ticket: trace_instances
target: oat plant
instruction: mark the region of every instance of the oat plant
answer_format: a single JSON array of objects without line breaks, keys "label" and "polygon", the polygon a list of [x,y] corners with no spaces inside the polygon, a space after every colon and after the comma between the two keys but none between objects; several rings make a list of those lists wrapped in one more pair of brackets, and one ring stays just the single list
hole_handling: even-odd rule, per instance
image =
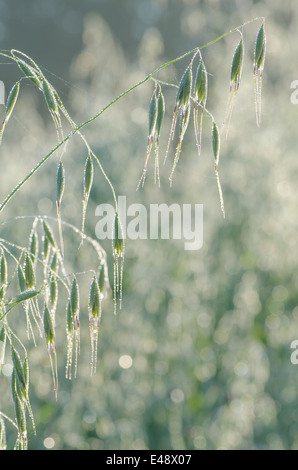
[{"label": "oat plant", "polygon": [[[149,127],[145,162],[137,189],[144,186],[152,152],[154,156],[154,182],[160,186],[160,171],[159,156],[166,105],[163,90],[166,85],[177,89],[174,103],[167,103],[167,107],[172,110],[172,119],[163,160],[164,165],[172,157],[169,180],[172,186],[175,171],[183,151],[183,141],[192,121],[196,145],[196,152],[201,155],[202,134],[206,127],[210,139],[222,212],[225,216],[224,200],[219,178],[220,136],[219,125],[208,107],[208,62],[203,56],[204,49],[232,34],[239,35],[232,60],[225,125],[231,120],[235,98],[241,87],[241,79],[244,56],[243,28],[251,22],[261,23],[256,38],[252,71],[255,87],[256,119],[258,126],[261,120],[261,89],[266,47],[265,23],[264,18],[255,18],[213,40],[186,53],[162,65],[114,99],[95,115],[79,125],[74,122],[57,91],[42,70],[32,58],[20,51],[1,52],[1,56],[19,68],[20,77],[8,94],[3,122],[0,131],[1,151],[5,153],[5,135],[10,120],[21,97],[23,82],[29,80],[34,84],[37,93],[42,94],[57,137],[57,143],[9,193],[0,204],[0,214],[13,198],[21,197],[22,187],[43,169],[44,164],[56,154],[58,158],[56,177],[53,181],[53,198],[56,204],[57,214],[55,218],[38,215],[29,215],[0,221],[2,227],[20,221],[30,222],[31,227],[27,239],[22,244],[0,237],[0,372],[8,357],[12,365],[11,382],[11,397],[14,407],[14,416],[8,416],[5,410],[0,410],[0,449],[5,449],[9,446],[6,439],[6,426],[15,428],[16,437],[14,449],[28,449],[28,427],[35,432],[34,414],[30,402],[30,366],[25,341],[19,337],[14,329],[12,319],[17,308],[24,312],[24,326],[27,333],[27,341],[36,345],[40,338],[44,343],[52,372],[53,392],[58,401],[59,393],[58,362],[61,345],[57,344],[56,325],[56,316],[64,315],[66,356],[65,375],[68,380],[77,376],[80,350],[81,309],[88,311],[90,343],[91,375],[96,372],[100,323],[104,303],[109,295],[110,290],[107,254],[98,241],[85,232],[85,223],[91,189],[96,182],[95,168],[100,171],[111,191],[111,196],[114,202],[115,214],[111,253],[114,268],[112,293],[115,315],[121,307],[125,249],[114,186],[105,171],[100,156],[96,154],[82,133],[82,129],[102,116],[106,110],[140,86],[150,82],[153,86],[149,109]],[[82,157],[82,185],[81,224],[79,228],[66,222],[63,217],[63,202],[67,184],[67,176],[64,163],[68,157],[67,144],[76,134],[85,145],[85,153]],[[78,248],[87,245],[94,251],[94,267],[79,273],[66,271],[65,246],[64,240],[71,235],[76,237]],[[186,59],[191,58],[179,83],[165,83],[157,77],[162,69]],[[89,278],[90,289],[86,306],[81,305],[80,280],[84,277]],[[72,127],[65,135],[65,124]]]}]

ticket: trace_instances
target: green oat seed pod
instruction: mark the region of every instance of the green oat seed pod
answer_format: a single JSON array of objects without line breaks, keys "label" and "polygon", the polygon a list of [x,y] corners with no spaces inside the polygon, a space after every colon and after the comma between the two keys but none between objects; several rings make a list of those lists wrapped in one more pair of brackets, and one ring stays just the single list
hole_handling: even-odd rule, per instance
[{"label": "green oat seed pod", "polygon": [[216,125],[215,121],[213,121],[212,130],[212,145],[213,153],[216,165],[218,165],[219,160],[220,146],[220,137],[217,125]]},{"label": "green oat seed pod", "polygon": [[64,163],[60,160],[58,165],[56,179],[56,198],[58,207],[60,207],[64,191],[65,185],[65,172],[63,164]]},{"label": "green oat seed pod", "polygon": [[20,82],[16,82],[12,88],[9,94],[7,101],[5,113],[5,124],[7,123],[12,113],[16,103],[19,93],[20,86]]},{"label": "green oat seed pod", "polygon": [[0,329],[0,371],[5,362],[5,358],[6,340],[6,331],[4,325],[2,325],[2,327]]},{"label": "green oat seed pod", "polygon": [[14,303],[18,303],[34,298],[32,297],[36,297],[40,292],[40,291],[33,289],[29,289],[22,292],[15,297],[14,297],[13,301]]},{"label": "green oat seed pod", "polygon": [[157,111],[156,126],[155,131],[156,137],[158,140],[160,133],[162,124],[165,112],[165,102],[163,94],[161,90],[160,90],[157,101]]},{"label": "green oat seed pod", "polygon": [[156,90],[154,90],[149,106],[149,116],[148,135],[148,139],[154,140],[153,139],[155,132],[157,117],[157,105]]},{"label": "green oat seed pod", "polygon": [[24,272],[22,267],[19,263],[17,271],[18,277],[18,281],[21,292],[25,291],[26,289],[26,281]]},{"label": "green oat seed pod", "polygon": [[57,247],[52,230],[51,229],[44,219],[43,224],[45,234],[48,239],[48,240],[52,246],[56,251]]},{"label": "green oat seed pod", "polygon": [[70,301],[71,310],[73,318],[75,319],[79,312],[79,289],[77,281],[75,277],[74,277],[71,290]]},{"label": "green oat seed pod", "polygon": [[186,106],[189,102],[192,84],[192,70],[190,64],[185,71],[181,79],[178,89],[176,97],[176,105],[179,109],[182,106]]},{"label": "green oat seed pod", "polygon": [[265,58],[266,50],[266,36],[264,24],[263,22],[257,34],[254,53],[254,69],[260,69],[264,67]]},{"label": "green oat seed pod", "polygon": [[57,103],[54,92],[51,85],[49,83],[46,79],[43,79],[42,84],[42,88],[43,94],[49,110],[52,115],[54,115],[58,116],[59,114],[58,104]]},{"label": "green oat seed pod", "polygon": [[1,269],[1,284],[3,285],[7,285],[7,263],[6,258],[4,254],[2,252],[0,265]]},{"label": "green oat seed pod", "polygon": [[100,291],[96,277],[94,276],[90,287],[89,298],[89,308],[90,316],[91,314],[94,318],[98,318],[100,317],[101,307],[101,302],[100,300],[101,296]]},{"label": "green oat seed pod", "polygon": [[46,342],[49,348],[49,345],[53,346],[55,343],[55,337],[53,324],[51,316],[48,308],[46,304],[44,308],[43,320],[44,326],[44,330]]},{"label": "green oat seed pod", "polygon": [[30,237],[29,244],[29,249],[31,258],[33,263],[35,263],[38,255],[39,244],[38,241],[38,236],[36,230],[33,230]]},{"label": "green oat seed pod", "polygon": [[118,213],[116,213],[115,216],[114,223],[113,244],[113,253],[117,255],[118,256],[122,256],[124,253],[124,243],[122,229]]},{"label": "green oat seed pod", "polygon": [[13,345],[11,345],[11,354],[13,365],[15,371],[16,379],[21,384],[23,392],[22,392],[24,396],[24,390],[26,389],[27,383],[22,363],[20,357],[18,353],[15,349]]},{"label": "green oat seed pod", "polygon": [[243,64],[243,58],[244,52],[243,43],[243,39],[241,38],[235,50],[232,61],[230,78],[231,86],[231,88],[234,83],[235,89],[235,91],[237,91],[239,87],[240,83]]},{"label": "green oat seed pod", "polygon": [[204,63],[202,59],[201,59],[197,69],[194,92],[195,96],[195,101],[197,107],[201,104],[205,109],[207,99],[208,83],[208,78],[206,68]]},{"label": "green oat seed pod", "polygon": [[94,173],[93,163],[90,154],[89,154],[87,158],[85,163],[84,174],[84,198],[89,197],[92,186],[93,181]]},{"label": "green oat seed pod", "polygon": [[26,285],[27,289],[34,289],[36,284],[35,272],[31,257],[30,257],[27,252],[25,260],[25,269],[24,267],[25,273],[25,277]]},{"label": "green oat seed pod", "polygon": [[38,76],[38,75],[33,67],[25,62],[25,61],[21,59],[18,59],[16,60],[17,64],[26,77],[30,79],[41,91],[43,87],[43,86],[41,81]]}]

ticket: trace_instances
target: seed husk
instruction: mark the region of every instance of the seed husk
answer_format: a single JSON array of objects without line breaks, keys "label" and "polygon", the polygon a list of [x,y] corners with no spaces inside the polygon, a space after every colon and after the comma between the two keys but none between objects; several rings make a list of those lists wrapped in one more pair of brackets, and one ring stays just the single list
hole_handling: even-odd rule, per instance
[{"label": "seed husk", "polygon": [[254,82],[255,98],[256,120],[257,126],[259,127],[261,120],[261,106],[262,84],[262,78],[265,60],[266,52],[266,36],[264,24],[262,24],[257,34],[254,53],[254,61],[253,68]]},{"label": "seed husk", "polygon": [[[52,375],[55,395],[57,401],[58,384],[58,380],[57,357],[56,350],[55,335],[53,321],[49,309],[45,303],[44,309],[43,320],[45,337],[52,371]],[[54,359],[54,364],[52,359],[51,348],[53,353]]]},{"label": "seed husk", "polygon": [[52,275],[51,274],[50,281],[50,298],[52,309],[52,313],[55,312],[57,304],[58,296],[58,284],[54,276]]},{"label": "seed husk", "polygon": [[150,101],[149,108],[149,121],[148,140],[154,141],[153,140],[155,131],[157,116],[157,105],[156,92],[154,89],[154,92]]},{"label": "seed husk", "polygon": [[265,31],[264,24],[262,24],[257,34],[255,47],[254,54],[254,66],[259,69],[263,68],[265,59],[266,47],[266,36]]},{"label": "seed husk", "polygon": [[56,250],[53,254],[53,255],[50,267],[51,271],[52,272],[57,273],[58,269],[58,258]]},{"label": "seed husk", "polygon": [[160,90],[157,102],[157,110],[156,127],[155,132],[157,140],[158,139],[160,135],[161,128],[164,117],[165,111],[165,103],[164,96],[161,90],[160,88]]},{"label": "seed husk", "polygon": [[50,247],[49,240],[47,236],[45,234],[43,237],[43,251],[42,255],[45,262],[46,264],[49,255]]},{"label": "seed husk", "polygon": [[192,73],[191,66],[188,66],[183,75],[180,82],[176,96],[176,105],[179,109],[181,106],[185,106],[188,104],[190,97],[192,82]]},{"label": "seed husk", "polygon": [[217,125],[216,125],[215,121],[213,121],[212,130],[212,145],[213,153],[215,161],[215,172],[217,183],[220,201],[221,210],[224,218],[225,218],[225,212],[223,195],[220,181],[218,168],[220,152],[220,136]]},{"label": "seed husk", "polygon": [[122,304],[122,285],[123,277],[124,255],[124,245],[123,234],[121,225],[118,214],[117,212],[115,215],[114,225],[113,240],[112,247],[113,245],[114,269],[114,314],[116,314],[117,299],[119,296],[120,309]]},{"label": "seed husk", "polygon": [[5,357],[6,339],[6,333],[4,325],[3,324],[0,330],[0,371],[5,362]]},{"label": "seed husk", "polygon": [[218,128],[215,122],[216,121],[213,121],[212,130],[212,145],[213,153],[215,161],[215,163],[217,166],[219,161],[220,145],[220,137]]},{"label": "seed husk", "polygon": [[75,277],[74,277],[71,290],[70,300],[70,304],[73,318],[75,319],[79,312],[79,289],[77,281]]},{"label": "seed husk", "polygon": [[96,277],[94,276],[91,284],[89,296],[89,308],[90,316],[91,314],[94,318],[98,318],[100,317],[101,307],[100,297],[101,297],[100,291]]},{"label": "seed husk", "polygon": [[23,60],[21,59],[17,59],[17,63],[19,67],[27,78],[29,78],[41,91],[42,87],[42,83],[33,67],[28,64]]},{"label": "seed husk", "polygon": [[152,148],[153,143],[156,136],[156,130],[158,111],[158,103],[156,95],[156,88],[155,86],[149,105],[148,128],[147,149],[145,161],[141,177],[137,185],[136,191],[140,186],[144,186],[147,175],[147,170],[149,159],[151,154]]},{"label": "seed husk", "polygon": [[4,254],[5,253],[2,253],[1,260],[1,283],[2,285],[6,285],[7,283],[7,263],[6,258]]},{"label": "seed husk", "polygon": [[43,79],[42,84],[42,88],[44,96],[50,112],[53,115],[58,115],[59,113],[57,102],[52,87],[46,79]]},{"label": "seed husk", "polygon": [[26,441],[27,429],[26,417],[24,404],[20,399],[18,396],[15,396],[14,402],[15,408],[15,412],[17,425],[19,434],[19,439],[22,447],[23,449],[26,445],[27,444],[23,441]]},{"label": "seed husk", "polygon": [[16,103],[19,93],[20,86],[20,82],[16,82],[13,86],[9,94],[7,101],[5,113],[5,121],[4,119],[5,124],[7,123],[12,113]]},{"label": "seed husk", "polygon": [[54,343],[55,336],[54,331],[54,329],[51,316],[48,308],[47,305],[45,305],[44,310],[43,321],[44,319],[44,330],[46,341],[47,342],[49,348],[49,345],[53,345]]},{"label": "seed husk", "polygon": [[239,88],[240,83],[243,64],[243,55],[244,51],[243,46],[243,39],[241,38],[235,50],[234,55],[232,60],[231,73],[230,79],[231,83],[231,90],[232,88],[233,83],[235,87],[235,92],[237,92]]},{"label": "seed husk", "polygon": [[5,450],[7,449],[6,438],[6,432],[5,423],[0,414],[0,450]]},{"label": "seed husk", "polygon": [[[177,120],[179,113],[182,109],[182,113],[187,117],[188,110],[190,102],[191,91],[192,87],[192,60],[191,62],[185,71],[181,79],[176,96],[176,102],[173,114],[170,132],[167,146],[164,160],[164,164],[166,162],[170,146],[170,143],[174,138]],[[172,184],[172,177],[177,161],[177,155],[180,155],[181,149],[176,149],[176,154],[175,156],[171,174],[169,178],[170,184]],[[178,147],[181,147],[181,143],[183,139],[180,139],[181,133],[180,133]],[[185,118],[183,122],[186,122]],[[181,123],[181,118],[180,120],[180,125]],[[181,124],[180,126],[180,131],[181,129]]]},{"label": "seed husk", "polygon": [[72,310],[71,306],[70,301],[67,304],[67,316],[66,314],[67,332],[69,333],[73,333],[74,327],[74,320],[72,312]]},{"label": "seed husk", "polygon": [[201,59],[197,69],[195,84],[195,103],[197,107],[201,104],[205,109],[207,99],[208,83],[208,78],[206,68],[204,63],[202,59]]},{"label": "seed husk", "polygon": [[32,297],[36,297],[40,292],[40,291],[33,289],[29,289],[22,292],[15,297],[14,296],[13,303],[18,303],[34,298]]},{"label": "seed husk", "polygon": [[84,170],[84,178],[83,199],[82,221],[82,233],[84,233],[87,207],[91,190],[93,182],[94,175],[94,171],[93,162],[90,154],[89,153],[86,159]]},{"label": "seed husk", "polygon": [[58,206],[60,207],[64,191],[65,185],[65,172],[63,164],[63,163],[60,159],[58,166],[56,178],[56,197]]},{"label": "seed husk", "polygon": [[84,176],[84,198],[89,197],[93,181],[94,171],[92,159],[90,155],[88,155],[88,156],[85,163]]},{"label": "seed husk", "polygon": [[122,230],[120,220],[118,214],[119,213],[116,213],[114,221],[113,245],[113,252],[118,256],[123,255],[124,253],[124,243]]},{"label": "seed husk", "polygon": [[36,284],[36,280],[35,276],[34,265],[33,265],[31,257],[30,257],[27,252],[25,260],[25,275],[26,287],[32,289],[34,289]]},{"label": "seed husk", "polygon": [[48,239],[48,240],[52,246],[56,251],[57,247],[52,230],[46,222],[47,221],[43,221],[43,225],[45,233]]},{"label": "seed husk", "polygon": [[32,261],[35,263],[38,255],[38,248],[39,250],[38,243],[38,236],[36,230],[33,230],[30,237],[30,247],[29,249]]},{"label": "seed husk", "polygon": [[15,370],[16,378],[20,383],[22,387],[23,393],[24,395],[24,390],[26,390],[26,384],[27,386],[26,378],[24,372],[22,363],[20,357],[18,353],[15,349],[13,345],[11,345],[11,353],[14,370]]}]

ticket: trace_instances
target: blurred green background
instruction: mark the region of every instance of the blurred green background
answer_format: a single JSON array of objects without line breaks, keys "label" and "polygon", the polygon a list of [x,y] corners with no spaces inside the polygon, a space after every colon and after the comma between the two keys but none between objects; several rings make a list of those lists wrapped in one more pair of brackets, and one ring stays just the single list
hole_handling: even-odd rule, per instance
[{"label": "blurred green background", "polygon": [[[37,426],[37,436],[30,432],[29,448],[38,449],[298,449],[297,366],[291,363],[291,341],[298,339],[297,208],[297,106],[291,103],[291,81],[298,79],[296,27],[298,19],[297,2],[238,0],[84,0],[1,0],[0,5],[0,37],[2,49],[16,48],[33,57],[56,88],[75,121],[81,123],[161,64],[209,41],[255,17],[266,16],[267,54],[263,81],[262,124],[258,129],[255,121],[252,61],[254,44],[260,21],[249,24],[244,30],[245,59],[241,86],[235,102],[228,139],[221,142],[220,172],[226,208],[226,220],[221,215],[213,163],[210,120],[204,120],[203,150],[198,159],[192,125],[188,130],[172,188],[167,184],[172,154],[166,166],[161,168],[161,189],[153,184],[153,159],[144,190],[134,191],[143,167],[147,142],[148,110],[153,84],[148,82],[125,97],[83,130],[120,195],[127,195],[127,203],[204,204],[204,242],[201,251],[184,251],[183,240],[127,240],[123,292],[123,309],[114,318],[111,298],[105,303],[100,330],[97,373],[90,378],[90,352],[87,308],[88,283],[80,278],[82,300],[81,323],[82,341],[78,377],[70,382],[65,380],[65,310],[63,301],[57,315],[58,353],[60,388],[57,404],[52,390],[51,375],[45,344],[39,338],[37,347],[25,340],[31,363],[31,402]],[[23,81],[20,97],[2,142],[0,180],[1,200],[28,171],[55,145],[56,135],[42,96],[31,83]],[[229,90],[230,65],[239,36],[236,32],[204,50],[203,55],[209,75],[208,107],[220,126],[224,118]],[[44,214],[55,217],[55,180],[57,161],[55,155],[4,210],[0,221],[19,215]],[[64,159],[67,183],[62,216],[68,222],[80,226],[83,170],[87,153],[77,136],[69,142]],[[111,191],[97,169],[86,224],[87,234],[95,237],[95,207],[103,202],[112,203]],[[86,270],[93,257],[78,248],[79,241],[65,235],[66,256],[69,271]],[[165,86],[166,116],[160,139],[161,157],[165,151],[176,90]],[[7,224],[0,234],[20,243],[30,232],[30,223]],[[9,377],[1,374],[0,409],[13,417]],[[176,85],[189,62],[188,57],[163,71],[159,77]],[[0,76],[8,91],[20,75],[19,69],[1,59]],[[102,246],[107,251],[112,283],[111,241],[103,241]],[[13,326],[25,337],[25,316]],[[9,445],[15,438],[14,429],[7,424]]]}]

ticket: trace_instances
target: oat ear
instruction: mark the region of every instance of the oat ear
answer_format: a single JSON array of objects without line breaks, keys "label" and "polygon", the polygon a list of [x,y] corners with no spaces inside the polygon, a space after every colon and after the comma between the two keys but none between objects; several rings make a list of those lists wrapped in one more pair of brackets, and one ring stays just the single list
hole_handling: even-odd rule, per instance
[{"label": "oat ear", "polygon": [[90,152],[86,158],[84,170],[83,192],[83,197],[82,218],[82,230],[81,228],[82,233],[84,233],[85,227],[85,223],[87,207],[93,182],[94,176],[94,170],[92,158],[90,154]]},{"label": "oat ear", "polygon": [[[170,132],[167,146],[164,159],[164,165],[167,159],[171,141],[174,139],[174,136],[178,117],[181,112],[184,116],[184,121],[186,122],[185,116],[187,118],[188,108],[190,103],[192,84],[192,60],[183,74],[178,87],[173,114]],[[175,161],[177,163],[180,153],[180,149],[176,149],[176,153],[172,170],[170,177],[170,184],[172,180],[173,172],[176,166]],[[180,117],[180,130],[181,128],[181,115]],[[184,138],[180,139],[182,145],[182,139]]]},{"label": "oat ear", "polygon": [[1,144],[3,134],[6,126],[9,120],[14,109],[19,95],[20,85],[20,81],[19,81],[15,83],[10,91],[7,101],[5,111],[5,115],[0,132],[0,142]]},{"label": "oat ear", "polygon": [[65,186],[65,172],[62,160],[60,160],[58,166],[56,178],[56,199],[57,215],[59,232],[60,244],[61,252],[63,258],[64,255],[64,248],[63,233],[62,229],[61,212],[61,204],[64,192]]},{"label": "oat ear", "polygon": [[253,74],[254,78],[255,101],[256,117],[256,121],[258,128],[261,122],[261,106],[262,84],[262,79],[265,61],[266,55],[266,37],[265,26],[263,22],[257,34],[254,52]]},{"label": "oat ear", "polygon": [[99,329],[101,314],[101,295],[98,283],[96,276],[94,276],[91,283],[89,295],[89,302],[88,306],[89,318],[89,326],[91,346],[91,376],[96,372],[97,356],[98,337]]},{"label": "oat ear", "polygon": [[194,128],[196,143],[198,151],[198,156],[200,156],[201,152],[202,129],[203,117],[204,112],[206,107],[208,91],[208,77],[206,68],[202,58],[201,58],[197,69],[195,82],[194,89]]},{"label": "oat ear", "polygon": [[212,147],[215,164],[215,172],[217,183],[220,201],[221,210],[224,218],[225,218],[225,212],[223,195],[219,176],[219,169],[218,171],[220,152],[220,134],[218,128],[218,127],[215,121],[213,121],[212,126]]},{"label": "oat ear", "polygon": [[229,130],[230,123],[235,101],[235,99],[239,89],[241,81],[243,65],[244,53],[244,48],[242,32],[238,31],[241,36],[241,38],[235,49],[232,60],[230,75],[230,90],[227,107],[226,114],[223,126],[226,128],[226,138],[227,138]]},{"label": "oat ear", "polygon": [[122,303],[122,289],[123,277],[124,255],[125,249],[123,236],[123,232],[120,219],[119,218],[118,212],[116,212],[114,220],[114,227],[112,241],[112,246],[114,262],[114,309],[114,314],[116,314],[117,302],[119,297],[119,304],[121,309]]},{"label": "oat ear", "polygon": [[155,87],[149,104],[148,121],[148,128],[147,149],[146,156],[144,166],[141,177],[138,183],[136,190],[138,190],[141,186],[143,187],[146,179],[147,173],[147,168],[154,140],[156,130],[157,114],[158,106],[156,94],[156,87]]}]

